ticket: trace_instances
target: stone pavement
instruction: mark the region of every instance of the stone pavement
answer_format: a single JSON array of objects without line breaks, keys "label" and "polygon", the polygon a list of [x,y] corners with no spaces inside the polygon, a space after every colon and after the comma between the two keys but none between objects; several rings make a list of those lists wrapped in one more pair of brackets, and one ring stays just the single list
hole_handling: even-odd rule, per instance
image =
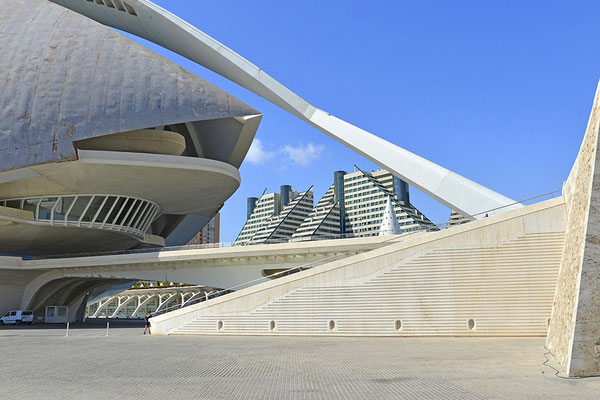
[{"label": "stone pavement", "polygon": [[189,337],[177,336],[142,336],[142,329],[126,324],[111,330],[108,338],[101,324],[95,327],[75,326],[67,339],[64,329],[0,327],[0,375],[1,379],[0,398],[9,399],[317,399],[589,399],[600,397],[600,378],[571,380],[556,378],[554,370],[544,365],[544,339],[485,338],[364,338],[258,337],[212,336]]}]

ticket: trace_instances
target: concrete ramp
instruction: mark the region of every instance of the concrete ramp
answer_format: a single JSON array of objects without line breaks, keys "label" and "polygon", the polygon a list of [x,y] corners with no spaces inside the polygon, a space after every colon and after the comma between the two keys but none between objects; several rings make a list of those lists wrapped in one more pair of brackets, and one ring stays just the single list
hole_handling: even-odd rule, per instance
[{"label": "concrete ramp", "polygon": [[153,332],[163,334],[331,335],[364,336],[546,336],[562,253],[566,224],[564,201],[561,197],[438,232],[422,233],[382,248],[326,264],[310,270],[268,282],[154,318]]}]

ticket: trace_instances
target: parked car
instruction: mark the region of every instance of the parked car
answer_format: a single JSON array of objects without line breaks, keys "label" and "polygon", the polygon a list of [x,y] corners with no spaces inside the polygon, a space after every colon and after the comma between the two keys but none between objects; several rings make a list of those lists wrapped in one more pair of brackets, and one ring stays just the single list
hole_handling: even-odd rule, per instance
[{"label": "parked car", "polygon": [[33,312],[30,310],[11,310],[4,315],[0,320],[0,324],[14,324],[19,325],[22,323],[33,324]]}]

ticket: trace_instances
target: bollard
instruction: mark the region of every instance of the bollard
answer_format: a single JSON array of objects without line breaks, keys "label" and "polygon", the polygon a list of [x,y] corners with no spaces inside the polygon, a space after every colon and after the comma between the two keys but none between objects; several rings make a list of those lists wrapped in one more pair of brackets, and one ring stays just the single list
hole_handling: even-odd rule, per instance
[{"label": "bollard", "polygon": [[66,328],[66,333],[65,337],[68,337],[69,335],[69,327],[70,323],[68,322],[67,321]]},{"label": "bollard", "polygon": [[107,322],[106,335],[107,338],[109,335],[109,322]]}]

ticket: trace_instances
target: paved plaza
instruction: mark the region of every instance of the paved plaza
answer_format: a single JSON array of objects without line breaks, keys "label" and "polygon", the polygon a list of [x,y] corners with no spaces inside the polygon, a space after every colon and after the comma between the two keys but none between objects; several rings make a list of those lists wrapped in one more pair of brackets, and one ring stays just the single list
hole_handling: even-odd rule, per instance
[{"label": "paved plaza", "polygon": [[544,339],[486,338],[344,338],[201,336],[145,336],[137,325],[115,323],[106,338],[106,328],[101,324],[72,327],[68,338],[62,328],[33,327],[15,328],[0,327],[0,375],[3,379],[1,399],[166,399],[449,399],[533,399],[596,398],[600,392],[600,378],[570,380],[557,378],[553,369],[544,365]]}]

